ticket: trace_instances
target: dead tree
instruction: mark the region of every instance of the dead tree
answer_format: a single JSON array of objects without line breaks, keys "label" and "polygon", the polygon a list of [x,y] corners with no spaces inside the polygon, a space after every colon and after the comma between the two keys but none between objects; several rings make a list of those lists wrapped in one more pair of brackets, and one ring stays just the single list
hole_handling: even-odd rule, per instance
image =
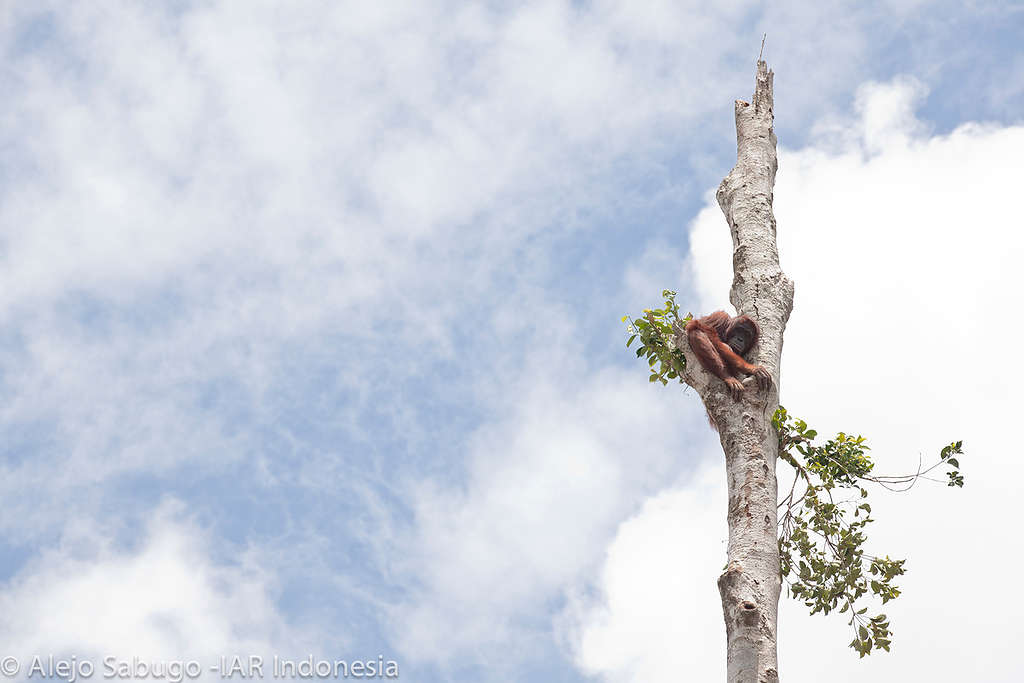
[{"label": "dead tree", "polygon": [[793,305],[794,285],[781,270],[776,243],[776,224],[772,209],[774,181],[777,168],[776,139],[773,129],[773,75],[764,61],[758,61],[755,91],[751,102],[735,101],[738,160],[717,191],[717,198],[732,235],[734,276],[729,298],[737,313],[751,316],[760,327],[759,341],[749,355],[750,362],[766,366],[773,380],[769,389],[761,391],[753,377],[746,377],[741,398],[734,401],[724,383],[704,370],[690,348],[683,330],[675,326],[675,343],[688,359],[681,378],[698,392],[717,428],[725,455],[728,487],[728,565],[718,581],[727,633],[727,679],[730,683],[777,682],[777,620],[781,581],[778,540],[776,464],[779,440],[771,419],[779,404],[780,362],[784,331]]}]

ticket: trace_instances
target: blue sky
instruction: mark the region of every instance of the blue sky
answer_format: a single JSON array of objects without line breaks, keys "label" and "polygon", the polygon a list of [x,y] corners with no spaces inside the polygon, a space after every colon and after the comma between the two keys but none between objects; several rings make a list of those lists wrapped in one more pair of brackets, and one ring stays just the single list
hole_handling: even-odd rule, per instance
[{"label": "blue sky", "polygon": [[[0,643],[12,653],[208,660],[231,652],[397,660],[407,681],[653,681],[721,677],[725,645],[714,578],[724,562],[725,510],[720,451],[693,393],[652,387],[624,343],[621,315],[649,306],[667,286],[695,313],[726,307],[731,264],[727,229],[711,193],[736,158],[731,101],[750,97],[761,33],[775,80],[780,166],[775,198],[783,266],[798,283],[780,384],[785,405],[820,429],[865,433],[885,471],[909,470],[953,439],[965,440],[967,490],[926,490],[878,503],[877,543],[912,561],[894,617],[895,652],[857,663],[844,627],[783,604],[781,670],[792,680],[901,679],[1011,681],[1024,673],[1011,653],[1021,629],[984,587],[992,565],[1021,559],[1011,485],[1023,473],[1011,439],[1013,371],[1000,367],[979,330],[1021,334],[1019,264],[1024,253],[1018,197],[1024,157],[1024,8],[999,2],[772,3],[608,2],[456,3],[208,2],[9,3],[0,13],[3,52],[0,178]],[[962,644],[937,658],[935,642]]]}]

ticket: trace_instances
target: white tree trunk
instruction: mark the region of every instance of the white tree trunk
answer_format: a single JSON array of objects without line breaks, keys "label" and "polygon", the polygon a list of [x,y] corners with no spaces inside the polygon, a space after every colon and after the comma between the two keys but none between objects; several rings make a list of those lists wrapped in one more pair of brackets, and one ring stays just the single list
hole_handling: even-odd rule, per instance
[{"label": "white tree trunk", "polygon": [[776,479],[777,437],[770,420],[778,405],[779,372],[784,330],[792,308],[794,286],[780,268],[776,242],[776,225],[772,210],[773,188],[777,166],[776,139],[773,130],[773,73],[759,60],[753,102],[735,101],[738,154],[736,165],[722,182],[716,195],[732,233],[734,278],[729,297],[738,314],[750,315],[760,327],[760,341],[747,357],[752,363],[765,365],[773,375],[772,387],[766,392],[759,390],[753,378],[746,378],[742,399],[732,400],[723,382],[706,372],[693,354],[682,331],[677,329],[676,342],[688,357],[684,380],[698,391],[718,429],[726,461],[728,489],[728,565],[718,580],[727,632],[727,682],[732,683],[773,683],[778,681],[776,641],[780,581],[777,536],[777,484]]}]

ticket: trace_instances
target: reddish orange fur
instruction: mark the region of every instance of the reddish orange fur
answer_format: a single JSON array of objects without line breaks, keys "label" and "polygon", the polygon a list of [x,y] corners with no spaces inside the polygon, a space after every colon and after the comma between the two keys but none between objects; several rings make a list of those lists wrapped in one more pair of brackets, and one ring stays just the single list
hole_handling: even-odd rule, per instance
[{"label": "reddish orange fur", "polygon": [[[739,377],[743,375],[755,375],[761,388],[766,388],[770,380],[770,375],[764,366],[749,363],[742,356],[756,344],[759,336],[759,327],[749,316],[743,315],[730,318],[724,311],[718,311],[701,318],[691,320],[686,324],[685,329],[691,348],[704,368],[726,383],[732,396],[737,399],[744,389]],[[727,342],[733,334],[740,330],[745,330],[750,338],[738,354]]]}]

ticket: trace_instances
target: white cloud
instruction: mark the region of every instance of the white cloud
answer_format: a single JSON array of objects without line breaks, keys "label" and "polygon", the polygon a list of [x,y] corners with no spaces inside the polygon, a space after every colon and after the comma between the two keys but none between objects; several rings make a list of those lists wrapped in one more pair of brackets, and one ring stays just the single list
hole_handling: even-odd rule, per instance
[{"label": "white cloud", "polygon": [[725,660],[704,655],[722,650],[721,619],[713,620],[721,606],[716,587],[717,576],[725,562],[727,532],[724,513],[726,503],[724,473],[716,460],[684,488],[667,491],[650,498],[638,514],[622,523],[607,552],[596,595],[576,597],[566,615],[566,626],[570,629],[577,662],[585,672],[612,681],[656,683],[679,680],[681,671],[691,680],[716,680],[724,676]]},{"label": "white cloud", "polygon": [[[845,647],[850,637],[841,618],[808,617],[799,604],[784,597],[780,629],[780,667],[784,677],[810,681],[828,671],[829,680],[900,679],[1018,681],[1023,670],[1012,653],[1018,633],[1013,614],[996,598],[998,567],[1013,566],[1024,558],[1016,526],[1016,484],[1024,474],[1024,465],[1006,427],[1017,420],[1012,362],[1024,325],[1015,315],[1022,293],[1016,270],[1024,258],[1024,242],[1015,205],[1024,154],[1024,128],[965,124],[946,136],[929,137],[908,111],[921,86],[899,80],[863,86],[858,95],[858,118],[847,121],[843,146],[782,151],[775,197],[783,268],[796,280],[796,304],[786,337],[782,403],[825,434],[840,430],[868,435],[880,472],[905,473],[935,458],[940,447],[954,439],[965,440],[967,487],[962,491],[922,484],[904,496],[879,492],[871,544],[883,553],[910,558],[903,596],[889,609],[895,633],[894,651],[861,662]],[[725,642],[716,591],[705,570],[687,568],[658,584],[651,562],[692,563],[719,570],[721,550],[707,529],[680,534],[678,513],[699,527],[725,510],[702,490],[672,494],[686,499],[668,515],[664,501],[653,500],[640,516],[623,525],[609,552],[599,599],[583,612],[576,641],[579,665],[612,681],[655,680],[697,670],[697,680],[719,675]],[[690,262],[704,310],[724,307],[731,278],[728,231],[716,205],[704,209],[693,223]],[[630,637],[642,625],[635,611],[660,590],[666,603],[644,616],[672,631],[678,639]],[[689,587],[678,588],[678,575],[709,593],[698,612]],[[716,637],[686,640],[694,632]]]},{"label": "white cloud", "polygon": [[490,650],[513,636],[522,637],[524,625],[537,618],[537,604],[560,600],[563,589],[592,568],[617,521],[634,509],[637,501],[694,464],[681,443],[679,401],[650,389],[644,378],[620,371],[603,371],[574,385],[537,379],[533,386],[510,385],[509,416],[478,431],[469,442],[467,481],[457,488],[430,482],[419,487],[414,505],[416,524],[413,537],[399,544],[409,554],[406,570],[416,577],[416,589],[394,612],[402,645],[412,656],[445,659],[485,646],[494,665],[509,655]]},{"label": "white cloud", "polygon": [[[200,406],[204,386],[218,379],[238,384],[252,414],[261,414],[265,392],[293,344],[318,357],[338,353],[325,339],[338,335],[364,340],[377,351],[345,364],[345,380],[358,392],[372,392],[378,367],[390,361],[395,343],[427,360],[451,354],[453,321],[494,298],[493,284],[530,237],[565,230],[565,207],[584,204],[596,212],[614,199],[606,191],[611,161],[666,116],[699,116],[702,96],[669,92],[684,59],[655,74],[617,52],[615,28],[561,3],[534,3],[506,12],[411,5],[374,8],[310,2],[281,11],[272,4],[204,4],[181,13],[114,0],[46,11],[44,3],[7,9],[2,39],[17,49],[6,72],[5,142],[12,171],[2,178],[0,325],[17,330],[0,349],[0,375],[7,396],[1,418],[18,430],[42,424],[56,442],[50,454],[7,468],[5,480],[21,489],[58,471],[95,481],[132,471],[211,465],[241,457],[252,445],[229,435],[223,413]],[[49,28],[26,42],[20,32],[29,18]],[[75,313],[91,305],[100,321]],[[537,275],[516,272],[514,286]],[[60,524],[56,510],[39,524]]]},{"label": "white cloud", "polygon": [[[337,353],[326,339],[338,334],[363,340],[376,351],[344,366],[344,380],[359,394],[374,392],[377,367],[390,363],[393,343],[427,360],[452,354],[454,323],[516,287],[533,287],[542,268],[520,257],[534,239],[589,228],[567,218],[581,207],[599,217],[620,200],[613,188],[641,157],[694,128],[750,78],[731,67],[735,29],[749,3],[660,3],[644,11],[604,2],[584,9],[565,2],[530,2],[510,9],[317,2],[292,3],[286,13],[273,3],[155,6],[109,0],[70,7],[36,2],[5,9],[0,38],[10,49],[2,137],[6,163],[0,206],[0,326],[18,331],[0,346],[0,377],[6,394],[17,398],[2,407],[4,425],[43,425],[56,442],[49,455],[6,471],[5,481],[38,483],[55,469],[96,480],[142,470],[218,464],[241,457],[252,447],[232,434],[223,413],[196,406],[210,377],[237,383],[253,415],[265,416],[263,398],[284,357],[298,344],[317,357]],[[75,319],[74,308],[85,300],[110,318],[110,327]],[[60,524],[56,509],[38,524]],[[830,39],[815,32],[808,44]]]},{"label": "white cloud", "polygon": [[180,505],[166,504],[155,513],[137,547],[118,548],[108,531],[89,523],[70,524],[57,547],[46,550],[0,588],[0,635],[7,654],[20,658],[24,666],[34,655],[89,659],[98,668],[102,657],[111,656],[128,661],[137,656],[143,661],[196,659],[209,666],[222,654],[243,653],[292,655],[296,633],[290,631],[273,605],[274,578],[245,557],[229,564],[215,561],[210,538],[181,514]]}]

